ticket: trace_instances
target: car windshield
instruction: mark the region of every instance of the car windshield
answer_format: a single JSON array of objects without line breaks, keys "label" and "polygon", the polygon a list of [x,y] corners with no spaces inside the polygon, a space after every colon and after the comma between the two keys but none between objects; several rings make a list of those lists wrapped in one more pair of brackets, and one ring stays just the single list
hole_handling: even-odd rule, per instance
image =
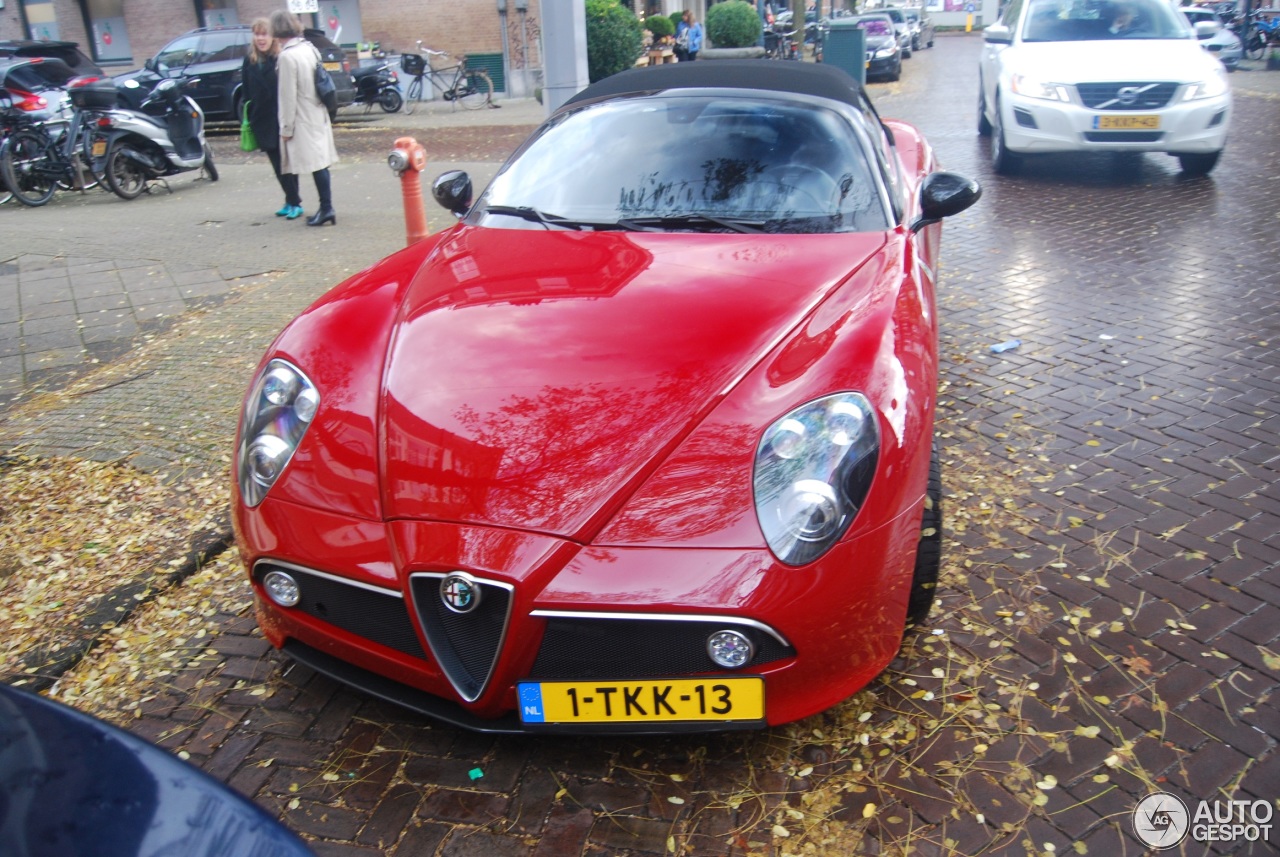
[{"label": "car windshield", "polygon": [[563,114],[547,124],[493,182],[477,204],[470,222],[507,228],[633,229],[647,231],[750,231],[804,233],[875,231],[890,228],[886,205],[852,121],[833,110],[778,99],[684,93],[610,100]]},{"label": "car windshield", "polygon": [[43,59],[15,66],[0,74],[4,84],[32,92],[38,92],[50,89],[63,88],[76,75],[66,64],[59,60]]},{"label": "car windshield", "polygon": [[892,24],[887,18],[868,18],[866,19],[859,19],[856,24],[857,27],[864,30],[869,35],[882,36],[891,35],[893,31]]},{"label": "car windshield", "polygon": [[1190,39],[1189,26],[1177,17],[1172,6],[1162,0],[1043,0],[1031,0],[1027,8],[1022,36],[1023,42],[1039,42],[1126,39]]}]

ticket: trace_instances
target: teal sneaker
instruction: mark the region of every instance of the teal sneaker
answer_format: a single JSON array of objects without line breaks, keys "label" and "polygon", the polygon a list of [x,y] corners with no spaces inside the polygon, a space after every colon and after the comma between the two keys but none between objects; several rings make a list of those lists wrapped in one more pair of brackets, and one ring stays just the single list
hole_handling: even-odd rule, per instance
[{"label": "teal sneaker", "polygon": [[275,216],[280,217],[284,217],[288,216],[293,208],[294,207],[286,203],[281,209],[275,212]]},{"label": "teal sneaker", "polygon": [[299,218],[304,213],[304,209],[300,206],[291,206],[285,215],[288,220],[293,220]]}]

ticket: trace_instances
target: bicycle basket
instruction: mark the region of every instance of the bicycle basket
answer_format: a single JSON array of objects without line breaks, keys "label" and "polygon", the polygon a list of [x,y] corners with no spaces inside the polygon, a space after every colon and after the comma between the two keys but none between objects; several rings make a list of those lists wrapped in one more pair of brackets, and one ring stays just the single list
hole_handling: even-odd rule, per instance
[{"label": "bicycle basket", "polygon": [[416,76],[424,73],[426,66],[425,60],[423,56],[415,54],[403,54],[401,60],[401,66],[406,73]]}]

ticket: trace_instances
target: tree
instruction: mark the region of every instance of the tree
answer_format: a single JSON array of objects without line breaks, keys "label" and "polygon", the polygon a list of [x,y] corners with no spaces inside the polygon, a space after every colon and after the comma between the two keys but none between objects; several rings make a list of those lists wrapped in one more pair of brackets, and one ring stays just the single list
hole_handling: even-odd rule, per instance
[{"label": "tree", "polygon": [[632,13],[615,0],[586,0],[586,34],[589,81],[593,83],[618,72],[633,67],[641,51],[643,38],[641,24]]}]

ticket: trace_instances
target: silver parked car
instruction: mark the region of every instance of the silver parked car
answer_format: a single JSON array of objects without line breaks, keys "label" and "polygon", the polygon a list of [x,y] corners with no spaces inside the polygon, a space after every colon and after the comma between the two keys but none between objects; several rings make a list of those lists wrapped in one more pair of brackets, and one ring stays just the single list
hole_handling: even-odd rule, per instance
[{"label": "silver parked car", "polygon": [[876,14],[885,14],[892,20],[902,58],[910,58],[912,51],[912,34],[905,14],[902,8],[894,6],[888,6],[875,10]]},{"label": "silver parked car", "polygon": [[1243,56],[1243,47],[1237,35],[1222,25],[1219,16],[1214,10],[1206,8],[1184,8],[1180,10],[1195,30],[1201,46],[1207,51],[1218,58],[1229,71],[1236,71]]},{"label": "silver parked car", "polygon": [[917,51],[933,46],[935,37],[935,26],[927,9],[920,7],[904,7],[903,11],[910,29],[912,49]]}]

